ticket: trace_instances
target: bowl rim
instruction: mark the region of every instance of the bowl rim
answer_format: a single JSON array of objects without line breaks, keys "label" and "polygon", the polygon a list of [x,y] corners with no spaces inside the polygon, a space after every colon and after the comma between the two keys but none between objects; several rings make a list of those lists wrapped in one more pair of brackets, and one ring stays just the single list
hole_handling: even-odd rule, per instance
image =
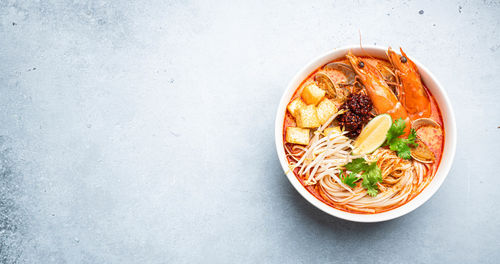
[{"label": "bowl rim", "polygon": [[429,80],[435,84],[431,89],[426,83],[427,87],[432,93],[439,105],[446,133],[445,141],[442,158],[433,180],[429,184],[424,190],[410,201],[403,205],[385,212],[373,214],[359,214],[351,213],[337,209],[321,201],[313,195],[302,185],[293,172],[288,170],[288,162],[285,155],[283,136],[283,124],[287,106],[295,91],[303,81],[314,71],[321,66],[328,62],[344,56],[350,49],[355,53],[362,53],[367,54],[385,52],[389,47],[366,45],[361,46],[354,45],[336,48],[320,55],[310,61],[295,74],[288,84],[281,97],[275,121],[275,140],[277,153],[283,170],[290,182],[299,193],[310,203],[319,209],[330,215],[343,219],[356,222],[380,222],[394,219],[409,213],[419,207],[433,196],[440,187],[449,173],[455,156],[456,148],[456,122],[454,112],[446,91],[434,75],[422,64],[412,57],[412,61],[416,64],[422,76],[426,76]]}]

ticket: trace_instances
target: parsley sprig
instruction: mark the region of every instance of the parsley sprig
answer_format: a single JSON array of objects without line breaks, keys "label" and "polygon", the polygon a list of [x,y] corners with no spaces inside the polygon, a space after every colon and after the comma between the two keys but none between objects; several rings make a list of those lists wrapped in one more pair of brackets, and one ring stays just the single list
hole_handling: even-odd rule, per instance
[{"label": "parsley sprig", "polygon": [[346,172],[344,175],[343,171],[340,171],[340,175],[339,176],[342,182],[343,183],[353,188],[357,185],[356,184],[355,182],[359,180],[361,178],[355,173],[347,174]]},{"label": "parsley sprig", "polygon": [[407,160],[411,159],[410,152],[411,147],[416,147],[418,144],[415,142],[416,138],[416,132],[413,128],[407,138],[400,138],[400,136],[404,134],[404,132],[406,125],[404,120],[401,118],[394,121],[387,133],[386,140],[384,145],[389,147],[391,151],[396,151],[399,157]]},{"label": "parsley sprig", "polygon": [[379,191],[377,184],[378,182],[382,182],[382,176],[380,168],[377,166],[376,162],[368,163],[362,158],[358,158],[345,165],[346,169],[352,172],[350,175],[357,176],[362,172],[361,177],[363,180],[361,186],[366,189],[368,194],[373,197],[377,195]]}]

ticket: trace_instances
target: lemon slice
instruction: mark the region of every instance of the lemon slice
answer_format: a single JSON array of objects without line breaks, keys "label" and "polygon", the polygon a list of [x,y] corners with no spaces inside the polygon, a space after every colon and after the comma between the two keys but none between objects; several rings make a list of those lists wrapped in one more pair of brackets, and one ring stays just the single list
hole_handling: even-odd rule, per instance
[{"label": "lemon slice", "polygon": [[353,147],[354,145],[353,155],[362,155],[370,153],[374,151],[381,146],[384,142],[386,138],[387,133],[390,128],[392,124],[392,119],[389,114],[381,114],[372,119],[363,129],[358,137],[355,141]]}]

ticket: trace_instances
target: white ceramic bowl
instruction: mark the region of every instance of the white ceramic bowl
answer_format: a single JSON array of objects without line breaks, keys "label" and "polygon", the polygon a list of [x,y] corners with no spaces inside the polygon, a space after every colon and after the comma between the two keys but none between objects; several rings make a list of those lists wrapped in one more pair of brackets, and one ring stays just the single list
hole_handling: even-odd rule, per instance
[{"label": "white ceramic bowl", "polygon": [[451,167],[454,158],[456,146],[456,123],[453,111],[445,90],[429,70],[413,58],[411,58],[418,67],[423,81],[428,89],[430,90],[440,107],[443,119],[445,132],[445,140],[442,158],[441,162],[432,182],[417,196],[409,202],[399,207],[389,211],[375,214],[355,214],[336,209],[326,204],[319,200],[306,190],[293,173],[288,170],[288,166],[283,144],[283,124],[287,105],[296,90],[305,78],[318,68],[331,61],[345,56],[350,49],[356,55],[369,55],[374,57],[385,58],[386,47],[368,46],[363,46],[363,50],[358,46],[349,46],[335,49],[314,59],[296,74],[289,84],[281,99],[278,109],[275,124],[275,140],[278,156],[283,169],[290,182],[303,197],[312,204],[321,210],[333,216],[352,221],[359,222],[378,222],[393,219],[409,213],[427,201],[439,188],[445,179]]}]

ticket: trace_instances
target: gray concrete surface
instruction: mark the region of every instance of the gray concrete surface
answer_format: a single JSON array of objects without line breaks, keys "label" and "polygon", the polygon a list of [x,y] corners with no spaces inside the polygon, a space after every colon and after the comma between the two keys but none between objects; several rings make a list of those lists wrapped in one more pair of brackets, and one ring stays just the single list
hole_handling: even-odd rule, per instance
[{"label": "gray concrete surface", "polygon": [[[498,263],[500,256],[499,170],[500,128],[500,1],[137,1],[133,3],[122,1],[4,1],[0,6],[0,263],[397,263]],[[456,111],[459,135],[456,160],[446,182],[433,198],[417,210],[396,220],[375,224],[357,224],[330,217],[311,206],[296,193],[283,174],[274,149],[273,126],[277,105],[288,81],[310,59],[335,47],[360,43],[359,31],[364,44],[402,46],[434,72],[446,88]]]}]

